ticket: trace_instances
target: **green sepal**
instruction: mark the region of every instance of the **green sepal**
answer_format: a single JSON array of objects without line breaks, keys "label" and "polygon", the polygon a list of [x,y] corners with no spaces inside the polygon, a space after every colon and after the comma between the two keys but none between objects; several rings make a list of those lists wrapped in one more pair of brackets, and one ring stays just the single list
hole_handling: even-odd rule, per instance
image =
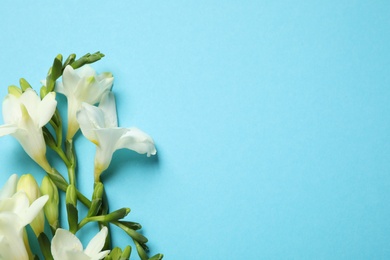
[{"label": "green sepal", "polygon": [[91,205],[90,209],[89,209],[87,217],[96,216],[100,209],[102,204],[102,199],[104,191],[104,187],[102,183],[100,182],[96,182],[95,185],[92,198]]},{"label": "green sepal", "polygon": [[23,78],[20,78],[19,83],[23,92],[30,88],[32,88],[30,84]]},{"label": "green sepal", "polygon": [[72,233],[76,233],[78,229],[78,211],[76,206],[77,204],[77,196],[76,189],[73,185],[69,185],[66,191],[65,199],[66,201],[66,206],[68,217],[69,229]]},{"label": "green sepal", "polygon": [[68,158],[71,165],[75,167],[76,161],[76,157],[75,150],[73,146],[73,141],[71,140],[66,140],[65,145],[65,150],[67,158]]},{"label": "green sepal", "polygon": [[47,128],[48,127],[43,127],[42,130],[43,130],[43,134],[45,142],[48,146],[54,150],[57,149],[57,145],[55,140],[53,136]]},{"label": "green sepal", "polygon": [[151,260],[159,260],[163,259],[163,254],[157,254],[155,255],[148,259]]},{"label": "green sepal", "polygon": [[53,257],[51,253],[51,246],[50,242],[45,233],[42,232],[38,237],[38,240],[39,244],[42,254],[46,260],[53,260]]},{"label": "green sepal", "polygon": [[78,228],[78,211],[76,207],[72,204],[67,203],[66,206],[68,217],[69,231],[73,233],[74,234],[77,232]]},{"label": "green sepal", "polygon": [[47,172],[47,173],[51,179],[60,190],[65,191],[67,190],[67,188],[69,185],[65,179],[56,169],[52,168],[52,172]]}]

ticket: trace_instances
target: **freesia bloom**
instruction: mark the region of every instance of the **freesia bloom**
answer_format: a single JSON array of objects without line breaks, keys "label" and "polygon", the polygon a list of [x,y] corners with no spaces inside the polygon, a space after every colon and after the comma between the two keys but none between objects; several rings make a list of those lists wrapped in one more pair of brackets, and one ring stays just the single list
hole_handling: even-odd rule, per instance
[{"label": "freesia bloom", "polygon": [[55,111],[57,103],[55,99],[55,92],[48,93],[41,101],[35,91],[31,89],[27,89],[23,94],[16,92],[8,94],[3,102],[2,112],[5,123],[4,125],[0,126],[0,136],[8,135],[9,134],[16,138],[30,157],[39,164],[42,168],[48,172],[50,172],[51,168],[46,158],[46,146],[43,135],[42,127],[48,123],[52,117]]},{"label": "freesia bloom", "polygon": [[78,238],[73,234],[67,230],[59,228],[56,232],[52,240],[51,246],[51,250],[54,260],[97,260],[103,258],[109,254],[110,250],[101,251],[105,243],[105,240],[108,232],[107,227],[103,227],[101,231],[90,241],[85,250],[83,250],[82,244]]},{"label": "freesia bloom", "polygon": [[78,112],[77,117],[82,132],[85,137],[97,145],[97,148],[95,158],[95,181],[98,181],[101,173],[106,169],[107,169],[111,161],[113,153],[118,149],[126,148],[148,156],[156,154],[156,150],[152,138],[148,135],[135,127],[127,128],[118,127],[117,120],[115,100],[114,96],[112,92],[106,92],[102,99],[98,107],[92,106],[84,102],[80,111]]},{"label": "freesia bloom", "polygon": [[30,204],[27,195],[23,192],[16,192],[17,179],[17,175],[12,175],[0,192],[0,259],[28,259],[28,253],[23,238],[24,227],[32,221],[42,209],[48,198],[48,196],[42,196]]},{"label": "freesia bloom", "polygon": [[62,82],[57,82],[56,87],[56,91],[65,95],[68,101],[68,124],[67,139],[71,140],[79,128],[79,125],[76,118],[76,112],[80,109],[83,102],[85,102],[92,105],[100,102],[102,95],[105,91],[110,90],[113,82],[113,78],[111,73],[104,73],[97,75],[94,69],[88,65],[85,65],[80,68],[75,70],[70,66],[68,65],[64,70],[62,77]]}]

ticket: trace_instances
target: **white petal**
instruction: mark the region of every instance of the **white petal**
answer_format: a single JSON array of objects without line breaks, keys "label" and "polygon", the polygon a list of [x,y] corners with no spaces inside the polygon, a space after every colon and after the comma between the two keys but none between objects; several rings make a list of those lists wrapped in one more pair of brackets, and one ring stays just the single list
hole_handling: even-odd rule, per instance
[{"label": "white petal", "polygon": [[0,201],[0,211],[3,212],[11,212],[18,215],[22,216],[28,208],[29,206],[29,201],[27,195],[23,192],[16,192],[12,197],[4,199]]},{"label": "white petal", "polygon": [[0,200],[7,198],[9,198],[16,192],[16,188],[18,179],[18,177],[16,174],[12,174],[14,175],[11,175],[0,191]]},{"label": "white petal", "polygon": [[103,95],[99,107],[103,112],[104,113],[105,127],[109,127],[109,128],[118,126],[117,121],[116,105],[115,98],[114,94],[110,91],[106,91]]},{"label": "white petal", "polygon": [[106,128],[104,129],[96,129],[95,131],[97,138],[99,144],[96,151],[95,160],[95,167],[98,166],[102,170],[107,169],[111,161],[113,153],[118,149],[118,142],[122,136],[126,133],[127,130],[122,128]]},{"label": "white petal", "polygon": [[80,77],[76,71],[69,65],[67,66],[66,66],[63,72],[62,78],[63,88],[66,95],[67,92],[67,97],[73,93],[74,93],[78,85],[78,83],[80,79]]},{"label": "white petal", "polygon": [[67,90],[65,89],[62,82],[56,82],[55,85],[55,91],[64,95],[66,96],[69,94],[65,91]]},{"label": "white petal", "polygon": [[38,214],[42,209],[46,203],[49,197],[47,196],[49,195],[45,195],[41,197],[34,201],[26,211],[24,216],[23,216],[22,220],[26,225],[30,223]]},{"label": "white petal", "polygon": [[95,76],[96,75],[96,71],[89,65],[87,64],[83,66],[75,70],[75,71],[78,75],[80,78],[87,77]]},{"label": "white petal", "polygon": [[22,104],[26,107],[27,111],[30,116],[34,121],[34,122],[38,124],[38,119],[40,116],[38,110],[39,105],[41,101],[37,94],[33,89],[29,88],[21,95],[20,100]]},{"label": "white petal", "polygon": [[126,148],[137,152],[138,153],[143,154],[147,154],[147,156],[154,155],[156,154],[156,150],[155,148],[153,139],[148,135],[142,131],[137,128],[133,127],[126,130],[128,130],[121,138],[117,144],[117,149]]},{"label": "white petal", "polygon": [[28,256],[23,239],[23,230],[18,223],[18,216],[14,214],[10,213],[0,213],[0,259],[28,259]]},{"label": "white petal", "polygon": [[18,127],[14,124],[7,124],[9,125],[4,125],[0,126],[0,137],[3,136],[14,133],[18,130]]},{"label": "white petal", "polygon": [[102,111],[98,108],[94,106],[90,105],[86,103],[83,103],[81,108],[79,112],[77,114],[77,120],[80,126],[82,132],[85,137],[91,141],[95,143],[97,142],[97,137],[95,133],[95,129],[104,127],[104,115]]},{"label": "white petal", "polygon": [[101,250],[103,247],[104,246],[106,237],[108,232],[107,227],[103,227],[99,233],[95,235],[89,243],[84,251],[88,256],[93,257],[97,255]]},{"label": "white petal", "polygon": [[83,250],[82,245],[79,239],[73,234],[67,230],[59,228],[56,232],[52,240],[51,245],[51,251],[54,259],[57,260],[64,260],[68,259],[67,256],[67,252],[70,251],[82,252]]},{"label": "white petal", "polygon": [[95,258],[94,256],[93,260],[97,260],[102,259],[107,256],[110,252],[110,250],[106,250],[104,251],[103,251],[95,255]]},{"label": "white petal", "polygon": [[14,95],[8,94],[5,98],[2,105],[2,109],[4,121],[7,124],[14,123],[18,122],[22,115],[20,108],[20,100],[16,97]]},{"label": "white petal", "polygon": [[38,117],[39,122],[38,127],[42,127],[48,123],[51,119],[56,109],[57,103],[55,99],[55,92],[52,92],[47,94],[39,104],[38,108],[38,112],[39,118]]}]

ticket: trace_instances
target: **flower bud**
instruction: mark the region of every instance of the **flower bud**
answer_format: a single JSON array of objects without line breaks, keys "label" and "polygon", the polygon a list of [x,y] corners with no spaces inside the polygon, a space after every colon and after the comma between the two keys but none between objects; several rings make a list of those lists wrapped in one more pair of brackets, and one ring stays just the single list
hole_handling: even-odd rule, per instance
[{"label": "flower bud", "polygon": [[[31,174],[26,174],[21,176],[18,182],[17,187],[17,191],[21,191],[25,192],[29,200],[30,205],[37,199],[41,196],[38,184],[34,178]],[[36,217],[30,224],[30,225],[34,232],[37,237],[44,231],[44,215],[43,211],[40,211]]]},{"label": "flower bud", "polygon": [[124,250],[123,249],[121,257],[120,259],[129,259],[131,254],[131,251],[132,249],[130,245],[129,245],[127,246],[126,246]]},{"label": "flower bud", "polygon": [[66,191],[66,204],[70,204],[74,206],[78,205],[77,204],[77,195],[76,190],[74,185],[69,185]]},{"label": "flower bud", "polygon": [[58,224],[59,209],[58,204],[59,206],[59,196],[57,187],[48,176],[45,176],[42,181],[41,188],[41,193],[44,195],[48,194],[47,195],[49,196],[49,200],[47,202],[44,207],[44,211],[49,224],[53,230],[57,230],[59,222]]},{"label": "flower bud", "polygon": [[102,199],[104,191],[104,187],[102,183],[100,182],[96,182],[95,185],[92,197],[91,206],[88,212],[88,217],[92,216],[96,216],[100,208],[102,203]]}]

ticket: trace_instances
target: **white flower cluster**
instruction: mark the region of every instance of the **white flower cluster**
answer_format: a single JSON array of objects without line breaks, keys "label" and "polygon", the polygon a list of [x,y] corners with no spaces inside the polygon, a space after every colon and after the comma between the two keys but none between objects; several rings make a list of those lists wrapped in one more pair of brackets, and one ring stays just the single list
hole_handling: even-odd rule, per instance
[{"label": "white flower cluster", "polygon": [[[10,260],[15,259],[22,260],[35,258],[30,248],[25,226],[30,225],[40,244],[42,254],[50,259],[59,260],[92,259],[96,260],[108,257],[112,259],[128,259],[131,251],[130,245],[122,254],[120,249],[111,254],[106,245],[106,238],[109,232],[106,226],[110,223],[122,228],[133,240],[139,255],[143,260],[146,256],[144,249],[147,239],[136,232],[140,225],[120,220],[129,213],[129,208],[123,208],[111,213],[103,209],[103,185],[100,180],[100,176],[109,166],[115,150],[126,148],[148,156],[157,154],[152,137],[134,127],[126,128],[118,127],[115,98],[112,91],[113,77],[111,73],[98,74],[87,64],[100,59],[103,55],[93,60],[95,56],[87,55],[74,62],[72,66],[66,62],[62,65],[62,55],[59,65],[54,63],[47,79],[42,81],[41,98],[26,81],[21,81],[21,88],[14,86],[9,87],[8,94],[4,99],[2,109],[4,124],[0,126],[0,136],[11,135],[16,138],[26,152],[48,175],[44,177],[40,188],[31,174],[22,175],[19,179],[16,174],[11,176],[0,192],[0,259]],[[94,181],[95,189],[91,201],[78,191],[74,179],[75,167],[72,143],[75,135],[79,129],[85,137],[96,145],[96,152],[94,162]],[[87,222],[99,222],[101,229],[84,250],[81,242],[75,235]],[[65,95],[68,101],[66,143],[62,143],[62,121],[57,107],[56,92]],[[46,156],[47,145],[60,156],[67,167],[69,176],[69,182],[51,165]],[[69,231],[60,227],[58,188],[66,193],[66,202],[68,217]],[[88,215],[82,221],[78,222],[77,202],[79,201],[89,208]],[[47,236],[44,230],[45,218],[51,229],[52,235]],[[161,259],[163,255],[159,254],[151,259]],[[62,76],[61,82],[57,80]],[[46,127],[50,124],[52,129]]]}]

